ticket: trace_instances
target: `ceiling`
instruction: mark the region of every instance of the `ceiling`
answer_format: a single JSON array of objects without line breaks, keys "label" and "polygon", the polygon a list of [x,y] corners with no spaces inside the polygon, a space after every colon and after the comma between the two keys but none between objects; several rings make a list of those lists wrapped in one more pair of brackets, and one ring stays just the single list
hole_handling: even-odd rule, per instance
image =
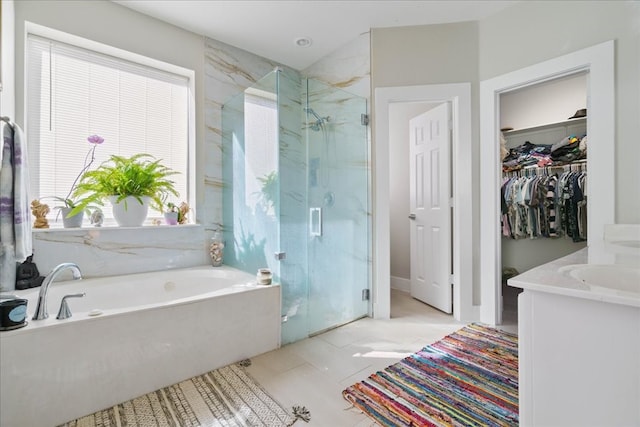
[{"label": "ceiling", "polygon": [[[302,70],[372,28],[420,25],[478,20],[491,15],[517,2],[513,1],[484,0],[412,1],[353,0],[347,1],[315,0],[112,0],[117,3],[132,9],[191,31],[240,48],[291,67]],[[307,47],[297,47],[294,40],[301,37],[309,37],[313,43]]]}]

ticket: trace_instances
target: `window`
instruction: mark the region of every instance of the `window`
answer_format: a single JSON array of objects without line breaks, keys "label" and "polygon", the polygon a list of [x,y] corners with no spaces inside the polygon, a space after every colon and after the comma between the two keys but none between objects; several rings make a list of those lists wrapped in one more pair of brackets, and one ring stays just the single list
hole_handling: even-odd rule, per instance
[{"label": "window", "polygon": [[[79,173],[92,146],[87,140],[88,136],[96,134],[104,138],[104,143],[96,147],[92,170],[112,155],[130,156],[137,153],[149,153],[180,174],[171,177],[181,198],[172,201],[178,204],[189,199],[189,151],[191,135],[190,98],[191,76],[178,74],[104,53],[104,45],[95,44],[102,48],[100,52],[33,34],[27,34],[27,130],[32,198],[43,198],[52,207],[57,202],[49,203],[51,196],[66,197]],[[103,211],[108,224],[112,216],[110,206],[106,202]],[[149,218],[160,217],[160,212],[149,211]],[[57,210],[49,214],[50,224],[56,218]]]}]

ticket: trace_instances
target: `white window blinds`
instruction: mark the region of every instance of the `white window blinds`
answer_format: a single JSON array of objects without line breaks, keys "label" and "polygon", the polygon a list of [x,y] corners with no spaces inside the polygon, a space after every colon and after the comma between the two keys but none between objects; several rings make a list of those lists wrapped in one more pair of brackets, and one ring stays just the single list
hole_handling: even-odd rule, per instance
[{"label": "white window blinds", "polygon": [[[31,174],[31,190],[34,196],[40,198],[50,196],[66,197],[74,181],[82,169],[87,155],[92,146],[87,140],[88,136],[96,134],[104,138],[104,143],[98,146],[95,152],[96,157],[91,170],[114,154],[128,156],[139,153],[148,153],[161,160],[163,164],[180,173],[171,178],[181,196],[177,203],[187,199],[189,120],[189,78],[30,34],[28,38],[27,127]],[[107,219],[111,217],[110,207],[106,203],[103,211]],[[150,218],[160,214],[150,212]]]}]

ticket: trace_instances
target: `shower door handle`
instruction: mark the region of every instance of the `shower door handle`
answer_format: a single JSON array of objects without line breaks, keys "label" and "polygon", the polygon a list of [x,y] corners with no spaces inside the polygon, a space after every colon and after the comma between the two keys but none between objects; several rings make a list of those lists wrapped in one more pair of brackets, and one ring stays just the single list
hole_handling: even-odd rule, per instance
[{"label": "shower door handle", "polygon": [[311,237],[322,236],[322,208],[317,207],[315,208],[310,208],[310,220],[309,224]]}]

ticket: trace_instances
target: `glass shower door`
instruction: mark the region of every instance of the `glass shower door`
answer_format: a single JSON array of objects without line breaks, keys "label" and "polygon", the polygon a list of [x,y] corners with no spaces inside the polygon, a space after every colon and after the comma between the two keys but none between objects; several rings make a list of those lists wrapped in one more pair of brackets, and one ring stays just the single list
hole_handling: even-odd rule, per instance
[{"label": "glass shower door", "polygon": [[304,115],[307,140],[308,170],[308,275],[309,281],[308,324],[309,336],[367,315],[369,302],[365,297],[369,288],[369,227],[368,176],[369,154],[367,128],[361,121],[361,115],[367,113],[366,99],[342,91],[313,80],[308,80]]}]

